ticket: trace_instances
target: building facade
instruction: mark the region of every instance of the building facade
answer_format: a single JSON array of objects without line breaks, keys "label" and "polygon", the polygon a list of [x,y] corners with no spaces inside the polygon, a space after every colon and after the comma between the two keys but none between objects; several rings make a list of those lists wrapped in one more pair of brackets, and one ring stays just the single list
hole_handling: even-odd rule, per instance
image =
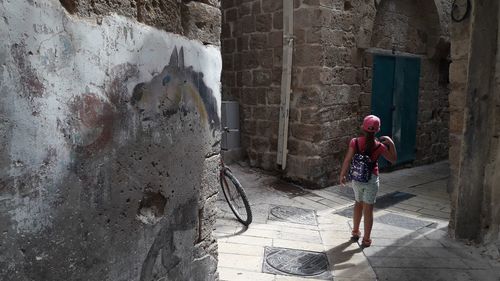
[{"label": "building facade", "polygon": [[[448,111],[449,22],[450,1],[416,1],[312,0],[295,0],[293,11],[293,46],[292,79],[289,121],[288,153],[284,176],[311,186],[325,186],[335,183],[349,139],[358,135],[362,117],[372,112],[382,116],[384,134],[393,136],[403,157],[400,165],[430,163],[448,158]],[[239,101],[241,108],[241,140],[251,165],[267,169],[277,169],[276,154],[278,143],[283,46],[283,1],[242,1],[223,1],[222,49],[223,63],[223,99]]]}]

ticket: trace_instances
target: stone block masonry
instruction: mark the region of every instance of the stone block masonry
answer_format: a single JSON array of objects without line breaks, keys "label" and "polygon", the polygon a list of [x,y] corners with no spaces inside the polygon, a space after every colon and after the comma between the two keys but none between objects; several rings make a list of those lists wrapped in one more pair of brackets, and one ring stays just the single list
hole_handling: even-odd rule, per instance
[{"label": "stone block masonry", "polygon": [[218,1],[194,1],[184,4],[177,1],[0,1],[0,36],[4,39],[0,44],[0,188],[0,280],[194,280],[217,280],[217,245],[212,233],[215,217],[215,201],[217,196],[220,130],[220,79],[222,64],[219,48],[220,6]]},{"label": "stone block masonry", "polygon": [[[415,164],[435,162],[447,158],[448,138],[447,68],[433,49],[438,39],[447,42],[450,1],[426,1],[419,9],[412,1],[383,1],[377,6],[371,1],[358,0],[328,1],[294,0],[294,47],[288,152],[289,156],[284,176],[312,187],[326,186],[337,181],[341,162],[350,138],[358,135],[358,129],[363,116],[371,112],[372,57],[365,49],[372,48],[392,49],[391,35],[398,34],[396,51],[419,54],[423,57],[421,78],[417,136],[417,158]],[[236,100],[241,104],[242,144],[246,150],[251,165],[267,169],[276,169],[277,130],[278,116],[279,108],[282,66],[283,26],[282,1],[251,0],[247,1],[229,1],[222,4],[222,13],[223,99]]]},{"label": "stone block masonry", "polygon": [[[223,98],[238,100],[241,106],[242,144],[246,149],[251,165],[269,169],[275,169],[279,119],[278,121],[282,69],[283,23],[282,1],[253,0],[242,3],[234,1],[223,2],[222,50],[224,64],[223,79]],[[320,140],[322,132],[319,123],[318,104],[320,92],[318,86],[320,82],[319,76],[324,55],[319,37],[320,33],[317,24],[324,20],[323,15],[314,9],[314,4],[295,0],[294,9],[295,24],[294,29],[295,40],[294,63],[292,82],[293,90],[291,101],[289,149],[290,164],[285,174],[293,179],[299,179],[312,185],[323,175],[318,169],[318,163],[322,161],[319,156],[319,146],[315,143]],[[310,153],[305,156],[304,151]]]}]

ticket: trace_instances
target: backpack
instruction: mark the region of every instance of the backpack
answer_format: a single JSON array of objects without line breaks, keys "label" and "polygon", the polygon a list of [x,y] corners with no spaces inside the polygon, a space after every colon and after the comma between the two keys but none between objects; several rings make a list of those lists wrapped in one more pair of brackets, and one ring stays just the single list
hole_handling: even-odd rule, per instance
[{"label": "backpack", "polygon": [[[360,153],[360,150],[358,144],[358,140],[356,137],[355,141],[356,147],[356,151],[351,162],[349,173],[350,180],[367,183],[371,178],[372,171],[376,164],[376,161],[372,161],[369,154]],[[378,144],[378,146],[374,149],[372,149],[372,152],[376,151],[380,146],[382,144]]]}]

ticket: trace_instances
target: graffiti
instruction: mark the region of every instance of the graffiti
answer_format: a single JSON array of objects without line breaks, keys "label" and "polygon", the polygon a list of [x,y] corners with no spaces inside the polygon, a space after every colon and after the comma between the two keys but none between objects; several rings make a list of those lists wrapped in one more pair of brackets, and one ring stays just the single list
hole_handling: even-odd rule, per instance
[{"label": "graffiti", "polygon": [[77,152],[81,152],[85,149],[89,152],[96,152],[110,141],[112,136],[113,122],[113,111],[110,105],[105,101],[92,93],[87,93],[85,94],[74,98],[70,105],[70,109],[73,114],[67,122],[68,124],[74,131],[71,135],[71,141],[76,147]]},{"label": "graffiti", "polygon": [[[167,276],[169,280],[177,280],[173,272],[175,268],[180,266],[182,261],[188,253],[185,252],[185,249],[180,249],[174,240],[175,233],[186,231],[192,231],[197,220],[197,202],[194,198],[174,209],[170,216],[165,216],[164,219],[166,221],[158,233],[150,249],[142,266],[140,281],[150,281],[159,276]],[[189,245],[184,245],[188,247]]]},{"label": "graffiti", "polygon": [[94,93],[85,93],[70,100],[68,105],[70,114],[63,124],[60,120],[58,125],[60,130],[77,153],[93,154],[105,148],[112,141],[115,128],[122,130],[126,127],[123,124],[129,120],[128,117],[127,99],[128,95],[126,83],[129,78],[137,76],[138,72],[138,68],[130,64],[121,64],[112,68],[110,72],[113,78],[106,83],[105,97],[100,97]]},{"label": "graffiti", "polygon": [[[158,75],[154,76],[149,82],[139,83],[134,87],[130,102],[139,114],[142,121],[156,121],[162,117],[169,117],[176,113],[181,112],[185,114],[192,112],[199,115],[201,123],[208,124],[213,133],[220,125],[220,120],[217,111],[217,101],[212,91],[203,80],[203,73],[194,71],[192,66],[186,67],[184,63],[184,51],[182,47],[179,52],[175,47],[168,63]],[[71,100],[69,104],[71,115],[60,128],[63,133],[77,152],[91,154],[103,149],[112,140],[114,128],[123,129],[123,126],[116,126],[116,122],[130,116],[127,105],[128,101],[127,82],[131,77],[136,77],[138,73],[137,67],[129,64],[123,64],[113,68],[110,72],[114,78],[106,83],[105,98],[101,98],[93,93],[86,93]]]},{"label": "graffiti", "polygon": [[152,78],[150,82],[144,83],[140,83],[135,86],[131,102],[139,111],[142,115],[143,121],[147,121],[158,118],[161,116],[167,117],[173,115],[179,111],[186,112],[194,110],[199,114],[202,122],[207,122],[212,130],[217,129],[220,125],[217,109],[217,101],[213,94],[211,89],[207,86],[203,80],[203,73],[194,71],[192,66],[186,67],[184,61],[184,51],[182,47],[179,52],[175,47],[170,58],[169,64],[165,66],[162,72]]}]

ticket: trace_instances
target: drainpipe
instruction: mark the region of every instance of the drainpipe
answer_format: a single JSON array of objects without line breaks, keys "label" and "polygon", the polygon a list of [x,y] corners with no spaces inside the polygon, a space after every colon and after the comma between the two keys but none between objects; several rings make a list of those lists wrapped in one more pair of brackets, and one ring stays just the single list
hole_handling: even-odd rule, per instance
[{"label": "drainpipe", "polygon": [[293,44],[293,5],[294,1],[290,0],[283,0],[283,63],[282,68],[281,91],[279,125],[278,139],[277,160],[277,164],[280,165],[282,170],[286,169],[288,132],[289,118],[289,111],[291,88]]}]

